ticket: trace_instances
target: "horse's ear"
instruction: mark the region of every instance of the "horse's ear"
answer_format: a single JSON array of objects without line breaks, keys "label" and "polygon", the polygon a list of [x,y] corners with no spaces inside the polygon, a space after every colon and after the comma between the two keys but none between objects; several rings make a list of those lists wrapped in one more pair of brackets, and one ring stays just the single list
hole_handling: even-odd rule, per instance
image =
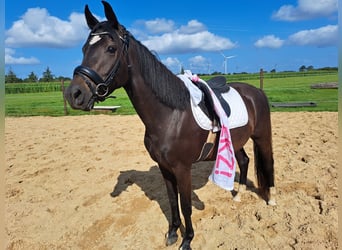
[{"label": "horse's ear", "polygon": [[93,29],[95,25],[99,23],[99,22],[92,14],[89,9],[88,5],[86,5],[85,8],[85,15],[88,26],[91,30]]},{"label": "horse's ear", "polygon": [[104,1],[102,1],[102,2],[104,6],[105,15],[108,21],[111,22],[115,29],[118,29],[119,27],[119,23],[115,14],[111,6],[108,2]]}]

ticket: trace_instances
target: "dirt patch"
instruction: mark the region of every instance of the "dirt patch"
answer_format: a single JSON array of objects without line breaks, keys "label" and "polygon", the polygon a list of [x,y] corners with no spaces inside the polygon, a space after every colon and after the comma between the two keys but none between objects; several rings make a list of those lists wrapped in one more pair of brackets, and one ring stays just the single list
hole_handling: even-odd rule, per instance
[{"label": "dirt patch", "polygon": [[[98,116],[5,118],[6,167],[5,172],[5,196],[7,249],[164,249],[164,235],[168,229],[169,207],[164,182],[155,163],[150,158],[143,145],[144,128],[138,116]],[[303,112],[291,113],[272,113],[273,137],[277,194],[277,207],[268,206],[256,194],[255,188],[256,183],[253,166],[252,143],[247,143],[246,150],[251,159],[247,190],[240,203],[234,202],[231,193],[221,189],[207,180],[213,165],[209,161],[193,165],[193,221],[195,236],[192,245],[193,249],[338,249],[337,233],[338,227],[337,204],[338,200],[337,187],[337,124],[338,114],[334,112]],[[178,249],[180,242],[180,237],[177,244],[166,249]]]}]

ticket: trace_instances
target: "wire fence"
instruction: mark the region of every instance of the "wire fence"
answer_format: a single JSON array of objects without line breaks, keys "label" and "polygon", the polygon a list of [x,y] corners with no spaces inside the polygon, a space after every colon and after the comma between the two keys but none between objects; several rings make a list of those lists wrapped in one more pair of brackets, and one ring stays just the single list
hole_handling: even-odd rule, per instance
[{"label": "wire fence", "polygon": [[[49,83],[9,83],[5,84],[5,94],[12,94],[31,93],[52,92],[61,91],[62,89],[61,82],[53,82]],[[68,85],[70,83],[68,82],[64,84]]]},{"label": "wire fence", "polygon": [[[15,83],[5,84],[5,112],[6,116],[35,116],[39,115],[46,116],[79,115],[83,115],[88,113],[81,111],[76,111],[67,106],[63,97],[63,86],[68,86],[70,82],[53,82],[49,83]],[[338,94],[336,89],[318,90],[319,92],[309,92],[308,87],[303,88],[303,84],[286,85],[281,82],[291,82],[291,77],[300,77],[304,80],[317,79],[337,79],[337,72],[325,72],[287,73],[267,73],[263,74],[263,80],[272,79],[280,84],[266,85],[265,90],[266,94],[269,95],[270,102],[283,102],[294,101],[299,102],[310,101],[317,102],[319,105],[311,110],[316,111],[337,111],[338,103]],[[227,82],[236,81],[250,81],[257,85],[260,79],[260,74],[250,74],[244,75],[226,75]],[[109,105],[118,105],[114,99]],[[134,108],[130,106],[119,110],[125,110]],[[211,78],[213,76],[205,76],[204,80]],[[288,79],[280,81],[283,77]],[[121,95],[126,95],[123,90]],[[132,113],[132,109],[128,112]],[[96,112],[92,111],[91,114]]]}]

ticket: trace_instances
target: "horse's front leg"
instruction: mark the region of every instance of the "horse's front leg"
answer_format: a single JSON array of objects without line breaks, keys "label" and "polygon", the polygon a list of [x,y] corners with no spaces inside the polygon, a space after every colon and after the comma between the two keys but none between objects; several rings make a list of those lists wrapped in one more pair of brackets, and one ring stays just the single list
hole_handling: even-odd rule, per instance
[{"label": "horse's front leg", "polygon": [[176,174],[178,186],[180,197],[181,207],[185,222],[185,235],[183,236],[183,240],[180,249],[183,250],[191,250],[190,244],[194,236],[194,231],[193,229],[191,217],[192,213],[191,194],[192,189],[191,174],[191,167],[187,168],[185,167],[180,169],[180,171],[176,171]]},{"label": "horse's front leg", "polygon": [[175,176],[166,169],[160,165],[159,166],[162,174],[166,185],[167,191],[168,196],[171,209],[171,220],[169,223],[169,229],[166,235],[166,245],[168,246],[174,244],[177,240],[178,238],[177,231],[181,224],[180,213],[179,215],[178,195],[177,182]]}]

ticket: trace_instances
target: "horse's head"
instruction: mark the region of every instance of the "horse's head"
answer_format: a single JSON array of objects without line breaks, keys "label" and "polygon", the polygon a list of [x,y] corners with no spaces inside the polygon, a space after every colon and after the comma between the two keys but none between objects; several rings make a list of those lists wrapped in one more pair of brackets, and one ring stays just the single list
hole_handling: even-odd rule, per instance
[{"label": "horse's head", "polygon": [[129,77],[128,46],[129,35],[125,28],[119,24],[118,20],[111,7],[107,2],[102,1],[107,21],[99,22],[92,14],[86,4],[85,9],[85,15],[87,23],[91,31],[87,40],[83,47],[83,60],[81,65],[75,68],[72,82],[65,92],[65,96],[72,108],[89,111],[93,108],[94,102],[102,101],[117,88],[121,87],[128,81]]}]

